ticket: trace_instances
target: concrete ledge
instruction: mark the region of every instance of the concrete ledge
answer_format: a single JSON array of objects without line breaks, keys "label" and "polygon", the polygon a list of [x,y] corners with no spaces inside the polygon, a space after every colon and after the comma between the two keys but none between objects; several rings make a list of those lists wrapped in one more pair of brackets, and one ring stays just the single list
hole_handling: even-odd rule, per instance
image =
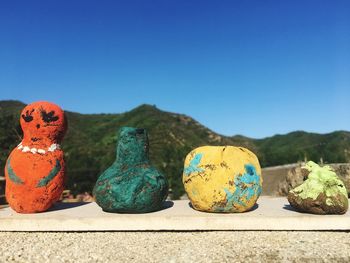
[{"label": "concrete ledge", "polygon": [[298,213],[290,207],[286,198],[281,198],[261,197],[258,202],[258,206],[252,211],[240,214],[217,214],[200,212],[196,211],[189,206],[189,201],[185,200],[182,201],[166,202],[164,209],[160,211],[146,214],[115,214],[103,212],[96,203],[58,203],[54,208],[47,212],[38,214],[18,214],[8,207],[0,209],[0,231],[105,231],[172,230],[184,231],[197,230],[350,230],[350,212],[344,215],[315,215]]}]

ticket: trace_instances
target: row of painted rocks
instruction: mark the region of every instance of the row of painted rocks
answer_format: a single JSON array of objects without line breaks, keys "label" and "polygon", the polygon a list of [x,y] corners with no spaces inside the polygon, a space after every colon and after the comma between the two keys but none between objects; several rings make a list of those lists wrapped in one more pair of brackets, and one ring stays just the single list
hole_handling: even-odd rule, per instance
[{"label": "row of painted rocks", "polygon": [[[24,136],[22,142],[11,153],[7,161],[5,169],[6,185],[6,198],[12,208],[19,213],[32,213],[46,211],[55,202],[59,199],[64,187],[65,165],[62,151],[59,146],[66,132],[67,124],[64,113],[57,105],[46,102],[38,102],[26,106],[22,112],[20,121]],[[222,212],[229,213],[249,211],[254,207],[262,191],[262,183],[261,170],[258,159],[255,154],[244,148],[231,146],[204,146],[193,150],[186,156],[183,175],[183,183],[188,196],[194,209],[209,212]],[[148,155],[149,146],[147,132],[143,129],[125,127],[120,130],[116,152],[116,160],[97,180],[94,191],[97,204],[106,212],[129,213],[142,213],[155,211],[161,209],[168,193],[168,184],[166,178],[150,163]],[[288,197],[289,203],[299,211],[321,214],[342,214],[347,211],[348,203],[346,188],[333,171],[327,167],[322,168],[311,162],[306,167],[310,172],[307,180],[300,186],[291,191]]]}]

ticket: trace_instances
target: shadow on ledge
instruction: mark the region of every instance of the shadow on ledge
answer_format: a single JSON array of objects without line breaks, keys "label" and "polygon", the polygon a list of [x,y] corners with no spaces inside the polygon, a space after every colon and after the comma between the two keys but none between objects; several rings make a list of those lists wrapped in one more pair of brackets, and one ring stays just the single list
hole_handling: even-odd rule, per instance
[{"label": "shadow on ledge", "polygon": [[160,211],[170,208],[174,206],[174,202],[172,201],[164,201],[162,207],[163,208],[157,211]]},{"label": "shadow on ledge", "polygon": [[301,213],[295,209],[289,204],[285,204],[283,208],[285,210],[291,211],[294,212]]},{"label": "shadow on ledge", "polygon": [[197,211],[205,213],[210,213],[227,214],[233,214],[248,213],[256,210],[257,208],[258,210],[259,204],[257,203],[255,203],[253,207],[249,210],[244,212],[232,212],[216,211],[212,212],[206,211],[196,210],[191,203],[190,201],[188,204],[188,206],[191,208]]},{"label": "shadow on ledge", "polygon": [[85,205],[90,204],[90,202],[57,202],[55,204],[46,211],[44,212],[51,212],[61,210],[69,209]]},{"label": "shadow on ledge", "polygon": [[102,210],[106,213],[123,214],[147,214],[151,213],[158,212],[168,209],[174,206],[174,202],[172,201],[164,201],[161,208],[157,210],[148,212],[143,212],[127,211],[122,211],[114,212]]}]

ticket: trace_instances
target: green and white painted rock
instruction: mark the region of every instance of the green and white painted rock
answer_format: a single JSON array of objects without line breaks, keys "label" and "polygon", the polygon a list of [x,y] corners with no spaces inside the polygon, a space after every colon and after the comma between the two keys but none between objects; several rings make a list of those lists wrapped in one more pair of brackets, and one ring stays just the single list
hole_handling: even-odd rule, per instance
[{"label": "green and white painted rock", "polygon": [[333,170],[328,166],[321,167],[317,164],[311,161],[310,161],[303,167],[310,172],[304,183],[290,191],[288,195],[288,200],[292,207],[299,211],[316,214],[345,214],[348,208],[348,198],[347,191],[344,184]]},{"label": "green and white painted rock", "polygon": [[145,129],[140,129],[128,127],[121,127],[118,140],[116,160],[98,179],[94,189],[94,194],[98,205],[106,212],[129,213],[143,213],[158,210],[162,208],[163,202],[166,198],[168,193],[168,184],[166,178],[150,163],[148,155],[149,146],[147,133]]}]

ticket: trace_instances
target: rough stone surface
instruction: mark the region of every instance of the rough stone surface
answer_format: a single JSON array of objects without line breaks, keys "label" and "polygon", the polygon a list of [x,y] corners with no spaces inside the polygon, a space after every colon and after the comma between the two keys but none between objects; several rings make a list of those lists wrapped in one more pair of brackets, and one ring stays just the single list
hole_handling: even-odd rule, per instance
[{"label": "rough stone surface", "polygon": [[99,262],[103,263],[114,262],[198,262],[292,262],[300,263],[317,262],[350,262],[350,232],[314,232],[306,231],[302,232],[284,231],[218,231],[200,232],[102,232],[64,233],[46,232],[28,233],[0,232],[0,262],[33,262],[37,263],[46,262],[51,263],[68,262]]},{"label": "rough stone surface", "polygon": [[147,133],[145,129],[140,129],[127,127],[123,127],[120,131],[117,147],[117,154],[115,162],[98,178],[94,190],[96,201],[103,210],[108,212],[131,213],[142,213],[149,212],[161,209],[163,203],[167,197],[168,189],[168,184],[166,178],[154,167],[150,163],[148,155],[149,146]]},{"label": "rough stone surface", "polygon": [[309,173],[310,172],[306,169],[302,167],[304,166],[300,164],[294,167],[293,167],[287,171],[287,174],[284,181],[279,184],[279,189],[278,191],[279,195],[286,196],[288,195],[289,191],[300,185],[306,180]]},{"label": "rough stone surface", "polygon": [[290,191],[288,195],[288,200],[293,207],[299,211],[317,214],[344,214],[348,208],[348,202],[347,191],[343,183],[332,169],[328,166],[321,167],[315,163],[310,161],[305,165],[304,169],[308,169],[309,173],[307,179],[299,186]]},{"label": "rough stone surface", "polygon": [[257,158],[253,153],[246,149],[241,147],[227,146],[204,146],[195,149],[188,154],[185,160],[183,176],[184,187],[193,207],[198,210],[209,212],[244,212],[252,209],[261,193],[262,185],[261,169]]},{"label": "rough stone surface", "polygon": [[346,188],[348,193],[348,197],[350,197],[350,163],[343,163],[339,164],[332,164],[329,166],[333,169],[343,182]]},{"label": "rough stone surface", "polygon": [[63,138],[66,131],[67,123],[63,110],[58,106],[52,103],[46,102],[37,102],[28,105],[22,110],[20,121],[24,136],[22,141],[11,153],[6,163],[5,171],[6,183],[6,198],[11,207],[16,211],[22,213],[32,213],[46,211],[55,202],[59,199],[64,187],[65,165],[63,152],[60,148],[59,144]]},{"label": "rough stone surface", "polygon": [[[277,194],[281,196],[287,196],[290,190],[302,184],[307,177],[310,172],[302,168],[304,164],[300,163],[291,168],[287,172],[281,173],[280,177],[281,176],[285,176],[285,179],[280,182],[278,186]],[[346,188],[348,193],[348,197],[350,197],[350,163],[336,163],[334,164],[326,164],[330,166],[343,182]],[[273,193],[270,194],[273,195]]]}]

